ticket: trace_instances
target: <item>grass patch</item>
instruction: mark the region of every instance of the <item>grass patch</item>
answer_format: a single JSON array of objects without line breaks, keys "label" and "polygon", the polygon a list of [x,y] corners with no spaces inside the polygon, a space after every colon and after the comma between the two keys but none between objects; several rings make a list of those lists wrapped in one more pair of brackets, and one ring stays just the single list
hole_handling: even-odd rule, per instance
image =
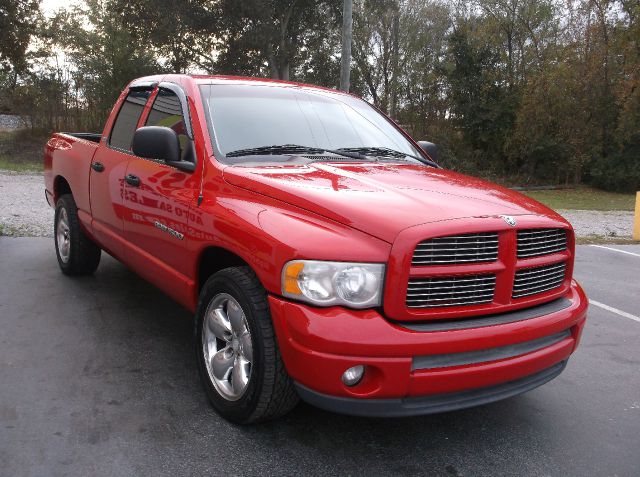
[{"label": "grass patch", "polygon": [[16,236],[20,235],[19,231],[17,228],[9,226],[5,224],[0,223],[0,236]]},{"label": "grass patch", "polygon": [[44,146],[49,136],[47,132],[38,130],[23,129],[15,131],[0,131],[0,169],[9,170],[19,172],[41,172],[43,168],[43,154]]},{"label": "grass patch", "polygon": [[29,227],[19,226],[14,226],[3,223],[0,223],[0,236],[15,237],[23,237],[40,236],[43,234],[34,233]]},{"label": "grass patch", "polygon": [[15,172],[24,173],[35,173],[43,171],[43,165],[29,162],[19,162],[11,159],[5,156],[0,156],[0,170],[7,170]]},{"label": "grass patch", "polygon": [[545,190],[527,191],[521,192],[553,209],[595,210],[604,211],[620,210],[633,211],[635,206],[635,194],[624,194],[607,192],[591,188],[578,188],[574,189]]},{"label": "grass patch", "polygon": [[602,244],[606,244],[629,245],[639,244],[640,242],[634,240],[630,238],[605,236],[591,235],[592,236],[580,237],[576,237],[576,245]]}]

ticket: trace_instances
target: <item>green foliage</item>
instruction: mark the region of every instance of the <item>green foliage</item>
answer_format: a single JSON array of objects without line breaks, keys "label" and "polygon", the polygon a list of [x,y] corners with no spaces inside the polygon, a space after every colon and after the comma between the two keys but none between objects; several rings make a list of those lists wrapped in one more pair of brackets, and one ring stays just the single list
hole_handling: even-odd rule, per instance
[{"label": "green foliage", "polygon": [[623,145],[608,157],[594,159],[590,172],[591,178],[591,182],[596,186],[608,191],[631,192],[640,191],[640,133],[636,133],[635,137],[630,138],[631,140]]},{"label": "green foliage", "polygon": [[496,51],[473,38],[469,25],[461,24],[454,30],[449,39],[449,52],[451,64],[447,72],[452,101],[451,112],[454,123],[462,133],[467,151],[471,154],[470,161],[475,168],[488,169],[504,166],[504,162],[495,158],[503,159],[506,140],[513,126],[515,99],[513,89],[500,87],[499,58]]},{"label": "green foliage", "polygon": [[88,0],[82,8],[75,7],[69,11],[59,13],[52,22],[56,25],[56,39],[65,49],[74,66],[71,76],[74,86],[82,93],[78,99],[87,115],[87,124],[94,130],[102,126],[113,104],[125,85],[134,78],[155,73],[158,69],[158,63],[142,44],[136,42],[133,34],[124,24],[123,15],[118,13],[114,1]]},{"label": "green foliage", "polygon": [[219,45],[219,56],[215,68],[224,73],[266,76],[286,80],[307,75],[318,76],[318,70],[305,65],[306,60],[314,47],[313,54],[318,54],[321,62],[327,62],[333,48],[322,42],[338,25],[337,16],[341,2],[337,0],[219,0],[211,9],[219,20],[219,34],[223,40]]},{"label": "green foliage", "polygon": [[23,74],[27,69],[27,49],[32,36],[37,30],[40,18],[39,0],[0,0],[0,70],[4,75],[4,79],[11,87],[15,87],[19,75]]},{"label": "green foliage", "polygon": [[[585,182],[612,190],[640,189],[640,2],[624,0],[466,0],[454,3],[442,0],[354,0],[354,36],[351,83],[353,92],[374,103],[418,138],[438,143],[441,163],[447,167],[512,183],[575,184]],[[38,0],[0,0],[0,111],[23,115],[32,128],[46,130],[101,130],[104,119],[124,84],[136,77],[160,72],[227,74],[280,78],[337,88],[339,82],[342,0],[88,0],[63,9],[51,18],[41,16]]]},{"label": "green foliage", "polygon": [[16,131],[8,132],[0,131],[0,169],[22,172],[33,172],[42,171],[43,166],[42,157],[42,146],[48,137],[48,131],[25,129]]},{"label": "green foliage", "polygon": [[116,13],[136,44],[145,44],[145,51],[151,51],[153,55],[166,70],[177,73],[184,73],[194,66],[207,70],[214,69],[213,57],[219,44],[217,36],[222,18],[218,16],[214,10],[217,2],[208,1],[172,0],[111,0],[111,7]]},{"label": "green foliage", "polygon": [[555,210],[563,209],[586,210],[598,210],[605,211],[618,210],[633,211],[635,206],[635,194],[627,194],[607,192],[600,190],[587,187],[578,187],[576,188],[549,190],[543,190],[523,191],[524,194],[542,203]]},{"label": "green foliage", "polygon": [[408,126],[418,138],[431,138],[442,146],[450,141],[451,132],[449,127],[450,103],[448,99],[449,87],[444,80],[449,61],[447,53],[449,34],[453,22],[451,8],[447,4],[415,2],[406,6],[400,13],[399,22],[399,64],[397,92],[401,104],[397,116],[401,123]]}]

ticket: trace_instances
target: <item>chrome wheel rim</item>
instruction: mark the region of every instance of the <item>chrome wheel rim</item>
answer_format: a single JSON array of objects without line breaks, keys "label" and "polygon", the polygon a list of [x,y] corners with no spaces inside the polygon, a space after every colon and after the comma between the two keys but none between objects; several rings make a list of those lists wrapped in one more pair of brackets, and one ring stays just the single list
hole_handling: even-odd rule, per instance
[{"label": "chrome wheel rim", "polygon": [[56,227],[57,245],[59,255],[62,261],[66,264],[69,260],[70,252],[70,231],[67,212],[63,206],[59,211],[58,222]]},{"label": "chrome wheel rim", "polygon": [[234,401],[240,399],[247,389],[251,375],[253,356],[253,351],[251,335],[244,312],[239,304],[230,294],[221,293],[213,297],[207,308],[202,325],[202,340],[204,361],[211,382],[222,397],[230,401]]}]

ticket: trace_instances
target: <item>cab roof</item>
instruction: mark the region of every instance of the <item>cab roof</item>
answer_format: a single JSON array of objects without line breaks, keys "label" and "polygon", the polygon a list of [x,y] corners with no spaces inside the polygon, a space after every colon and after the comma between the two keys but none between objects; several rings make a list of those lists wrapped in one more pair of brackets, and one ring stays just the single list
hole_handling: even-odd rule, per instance
[{"label": "cab roof", "polygon": [[146,82],[153,82],[168,81],[180,79],[188,81],[193,81],[196,85],[205,84],[223,84],[246,85],[263,85],[268,86],[297,87],[313,89],[354,96],[353,94],[344,92],[336,89],[296,82],[274,79],[227,75],[199,75],[177,74],[168,74],[164,75],[156,75],[143,77],[133,80],[130,84]]}]

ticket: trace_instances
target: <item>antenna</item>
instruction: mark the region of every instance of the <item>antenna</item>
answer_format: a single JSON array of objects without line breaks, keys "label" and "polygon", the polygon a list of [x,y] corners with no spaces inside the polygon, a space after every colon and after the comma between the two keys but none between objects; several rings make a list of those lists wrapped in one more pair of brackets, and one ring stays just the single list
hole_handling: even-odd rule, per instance
[{"label": "antenna", "polygon": [[204,161],[203,162],[201,178],[200,182],[200,186],[199,195],[197,201],[198,208],[201,204],[203,200],[203,186],[204,178],[206,170],[205,169],[207,161],[208,163],[208,158],[205,153]]}]

